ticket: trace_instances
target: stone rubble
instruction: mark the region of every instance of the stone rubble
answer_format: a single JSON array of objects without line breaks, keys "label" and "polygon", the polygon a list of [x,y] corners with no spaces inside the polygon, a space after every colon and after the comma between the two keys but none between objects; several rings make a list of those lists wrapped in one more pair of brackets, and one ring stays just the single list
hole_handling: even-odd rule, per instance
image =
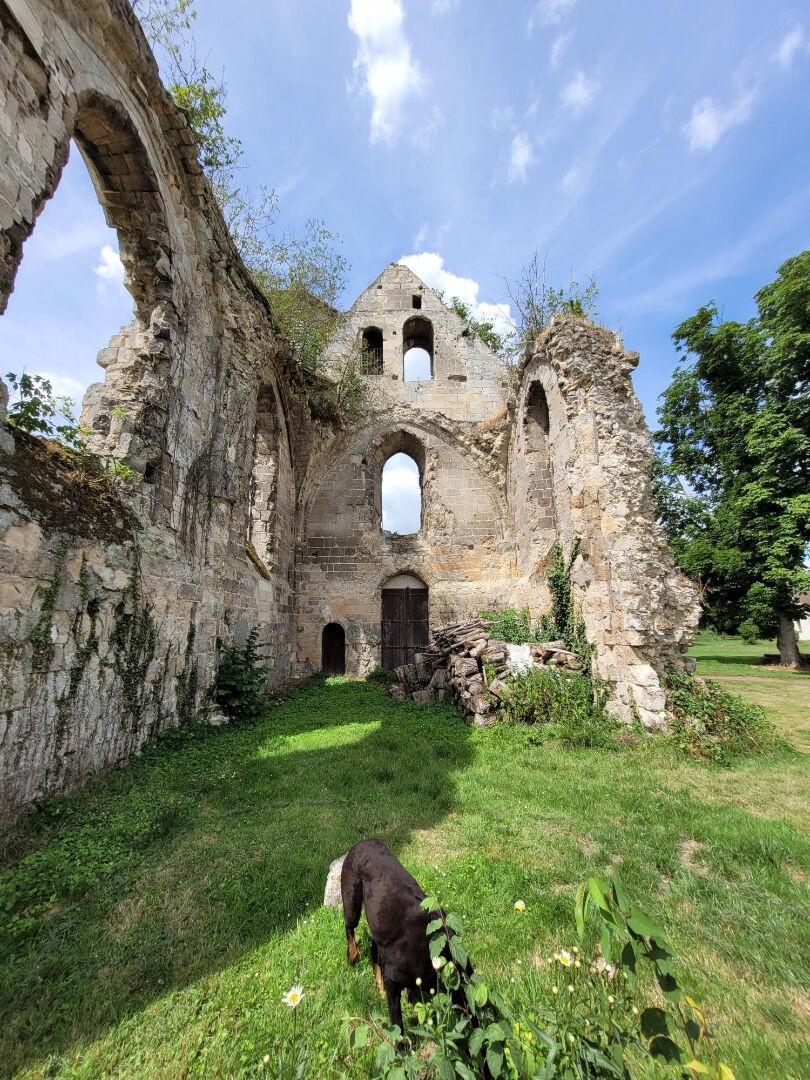
[{"label": "stone rubble", "polygon": [[[508,677],[515,671],[510,656],[510,644],[490,636],[490,622],[477,618],[442,627],[435,631],[426,648],[414,656],[414,663],[397,667],[395,673],[398,681],[389,688],[389,695],[398,699],[410,698],[419,704],[449,700],[475,725],[485,727],[495,722],[500,702],[509,696]],[[583,670],[583,662],[580,656],[566,648],[565,642],[557,641],[528,644],[534,667],[546,665],[574,672]]]}]

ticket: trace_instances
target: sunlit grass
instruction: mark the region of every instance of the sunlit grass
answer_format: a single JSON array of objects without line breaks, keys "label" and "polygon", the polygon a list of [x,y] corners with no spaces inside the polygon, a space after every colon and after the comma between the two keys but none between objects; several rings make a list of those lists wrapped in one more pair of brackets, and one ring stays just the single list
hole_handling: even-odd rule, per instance
[{"label": "sunlit grass", "polygon": [[[0,905],[9,931],[11,910],[29,918],[0,953],[0,1074],[29,1077],[162,1077],[255,1075],[268,1054],[267,1075],[291,1075],[298,1054],[305,1055],[308,1078],[371,1077],[371,1053],[350,1056],[340,1027],[345,1016],[384,1015],[367,962],[347,967],[341,912],[320,906],[328,864],[362,836],[382,836],[423,883],[463,917],[475,967],[521,1001],[530,991],[532,957],[574,944],[573,892],[586,875],[618,868],[637,902],[666,926],[676,948],[682,983],[708,1007],[724,1054],[739,1078],[810,1076],[808,873],[807,758],[797,751],[742,761],[727,769],[697,765],[657,739],[609,752],[534,745],[526,728],[470,729],[449,707],[394,702],[375,686],[315,681],[275,705],[264,721],[246,728],[216,730],[160,747],[33,815],[0,841],[4,867]],[[810,704],[796,699],[782,729],[806,734]],[[292,985],[303,985],[305,996],[294,1014],[281,1000]],[[774,694],[798,677],[777,675]]]}]

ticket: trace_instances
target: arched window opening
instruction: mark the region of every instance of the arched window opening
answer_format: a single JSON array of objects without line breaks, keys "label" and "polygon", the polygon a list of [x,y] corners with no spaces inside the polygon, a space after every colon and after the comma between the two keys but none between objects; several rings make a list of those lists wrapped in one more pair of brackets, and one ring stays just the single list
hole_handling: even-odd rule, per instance
[{"label": "arched window opening", "polygon": [[119,255],[119,239],[115,229],[109,227],[91,176],[74,144],[55,193],[38,218],[33,234],[24,244],[24,254],[6,312],[0,319],[0,353],[4,360],[3,375],[9,371],[41,376],[51,382],[53,395],[71,398],[77,419],[87,386],[101,379],[96,356],[133,316],[133,297],[128,291],[124,265]]},{"label": "arched window opening", "polygon": [[540,382],[536,381],[531,384],[526,399],[523,421],[524,471],[527,501],[542,522],[550,527],[553,526],[553,510],[551,461],[549,443],[549,409],[546,394]]},{"label": "arched window opening", "polygon": [[362,332],[361,353],[361,369],[363,374],[375,375],[383,373],[383,333],[378,327],[368,327]]},{"label": "arched window opening", "polygon": [[383,667],[392,670],[399,666],[413,662],[415,654],[425,648],[429,642],[429,594],[427,585],[412,574],[398,574],[386,581],[382,588],[381,633],[381,663]]},{"label": "arched window opening", "polygon": [[432,323],[426,318],[419,316],[413,316],[406,321],[403,327],[403,377],[406,382],[430,380],[433,376],[434,337]]},{"label": "arched window opening", "polygon": [[422,494],[420,470],[415,460],[407,454],[399,452],[389,457],[383,465],[382,474],[382,527],[384,531],[402,535],[414,534],[420,531],[422,514]]},{"label": "arched window opening", "polygon": [[530,387],[526,401],[524,425],[527,433],[534,439],[541,436],[549,434],[549,412],[547,398],[541,383],[533,382]]},{"label": "arched window opening", "polygon": [[322,658],[321,667],[324,674],[329,676],[344,675],[346,670],[345,661],[345,631],[341,625],[333,622],[324,626],[322,633]]}]

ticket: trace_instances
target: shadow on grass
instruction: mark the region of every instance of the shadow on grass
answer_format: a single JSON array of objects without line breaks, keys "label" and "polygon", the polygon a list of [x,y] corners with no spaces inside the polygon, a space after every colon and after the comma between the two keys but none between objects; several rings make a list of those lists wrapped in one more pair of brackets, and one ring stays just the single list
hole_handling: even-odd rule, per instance
[{"label": "shadow on grass", "polygon": [[0,1073],[5,1075],[91,1040],[168,991],[232,964],[273,935],[286,932],[306,910],[321,904],[328,864],[364,836],[379,835],[397,851],[415,829],[434,827],[454,806],[454,775],[470,761],[468,729],[452,709],[392,702],[381,689],[361,684],[330,685],[314,681],[278,704],[268,718],[248,728],[202,732],[197,738],[151,749],[141,760],[107,774],[67,800],[55,800],[3,839],[0,913],[12,932],[9,946],[0,946],[0,1011],[6,1017],[0,1033]]}]

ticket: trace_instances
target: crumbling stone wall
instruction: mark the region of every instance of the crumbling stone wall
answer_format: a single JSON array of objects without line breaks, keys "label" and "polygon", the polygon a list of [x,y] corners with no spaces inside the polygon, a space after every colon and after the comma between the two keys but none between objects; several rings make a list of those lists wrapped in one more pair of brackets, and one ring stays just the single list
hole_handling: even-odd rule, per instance
[{"label": "crumbling stone wall", "polygon": [[[367,418],[350,431],[338,434],[311,459],[302,493],[298,551],[299,669],[303,673],[321,668],[321,632],[328,623],[340,623],[346,634],[346,670],[362,674],[380,663],[381,591],[384,584],[398,574],[412,574],[428,586],[430,625],[440,625],[508,599],[514,575],[514,544],[508,528],[505,482],[507,404],[510,398],[501,363],[413,272],[403,265],[390,264],[354,303],[342,333],[330,348],[326,362],[337,372],[348,359],[360,356],[363,334],[370,326],[382,331],[383,350],[381,370],[369,372],[370,398]],[[381,477],[384,461],[399,451],[411,456],[419,468],[422,493],[422,524],[417,534],[399,535],[382,530]],[[432,378],[411,382],[403,380],[403,327],[415,316],[430,323],[433,346]]]},{"label": "crumbling stone wall", "polygon": [[[92,429],[91,448],[103,457],[125,460],[136,476],[119,509],[74,512],[81,491],[58,476],[34,490],[21,464],[31,448],[4,436],[0,475],[0,620],[5,660],[0,746],[0,816],[9,816],[33,799],[71,785],[95,768],[130,755],[148,736],[192,713],[214,673],[217,637],[240,639],[258,622],[276,680],[288,676],[295,645],[293,558],[295,490],[291,416],[306,443],[306,408],[297,401],[287,378],[288,353],[273,326],[266,301],[250,282],[202,174],[190,126],[160,83],[157,66],[126,0],[12,0],[0,5],[0,303],[4,311],[22,253],[38,213],[55,189],[72,140],[84,158],[109,224],[116,228],[136,317],[99,354],[106,378],[86,395],[81,421]],[[250,558],[251,520],[272,516],[272,551]],[[273,493],[264,491],[262,469],[253,467],[257,438],[265,461],[274,459]],[[139,670],[143,684],[133,689],[129,661]],[[42,633],[53,636],[48,648],[35,646]],[[260,386],[264,387],[263,412],[256,413]]]},{"label": "crumbling stone wall", "polygon": [[[538,569],[546,566],[551,546],[557,536],[568,552],[576,539],[582,546],[572,574],[575,594],[585,621],[588,641],[596,648],[595,667],[612,688],[611,712],[627,723],[636,716],[649,728],[662,728],[666,722],[662,676],[695,636],[699,612],[696,589],[676,568],[662,529],[656,523],[650,477],[651,439],[630,379],[639,354],[626,352],[617,335],[575,317],[555,319],[537,340],[532,354],[523,363],[510,454],[510,498],[516,509],[517,542],[528,586],[535,582]],[[545,446],[537,439],[542,466],[553,478],[550,503],[540,498],[519,509],[527,483],[527,430],[545,412]]]}]

